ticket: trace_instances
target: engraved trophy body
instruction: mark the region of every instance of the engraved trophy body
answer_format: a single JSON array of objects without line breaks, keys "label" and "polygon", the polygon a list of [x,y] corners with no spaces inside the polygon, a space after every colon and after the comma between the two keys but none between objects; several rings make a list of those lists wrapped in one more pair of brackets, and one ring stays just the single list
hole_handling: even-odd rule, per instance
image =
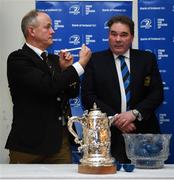
[{"label": "engraved trophy body", "polygon": [[[112,122],[112,117],[108,118],[106,115],[106,113],[102,113],[99,109],[97,109],[95,102],[93,108],[88,114],[87,110],[82,117],[72,116],[74,117],[69,118],[68,123],[68,128],[70,132],[75,138],[75,142],[81,146],[77,149],[83,151],[83,158],[79,160],[81,164],[79,164],[78,168],[78,172],[83,173],[92,173],[99,174],[97,173],[105,174],[109,174],[116,173],[115,159],[110,155],[110,146],[111,142],[110,139],[111,135],[110,130],[110,126]],[[78,136],[72,127],[74,122],[78,122],[81,123],[83,131],[83,137],[81,141]]]}]

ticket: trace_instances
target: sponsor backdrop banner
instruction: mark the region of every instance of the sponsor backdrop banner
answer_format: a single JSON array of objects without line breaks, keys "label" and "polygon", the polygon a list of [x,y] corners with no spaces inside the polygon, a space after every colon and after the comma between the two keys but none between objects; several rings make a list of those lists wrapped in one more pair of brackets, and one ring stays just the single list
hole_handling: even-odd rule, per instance
[{"label": "sponsor backdrop banner", "polygon": [[[36,0],[36,9],[44,11],[49,14],[53,21],[53,28],[55,32],[54,37],[54,44],[47,50],[50,52],[56,54],[58,53],[60,49],[80,47],[83,43],[90,47],[93,52],[108,48],[108,29],[106,25],[109,18],[114,15],[119,14],[125,14],[132,18],[132,0],[128,1],[55,1],[46,1]],[[174,52],[174,34],[174,30],[172,20],[174,17],[174,0],[167,0],[164,2],[160,0],[138,0],[138,31],[139,39],[138,37],[139,48],[142,49],[154,52],[157,56],[158,63],[163,80],[165,95],[165,100],[158,110],[157,113],[160,123],[161,128],[163,133],[170,133],[174,134],[174,113],[172,105],[172,101],[174,96],[174,71],[172,71],[174,66]],[[70,100],[71,107],[73,115],[81,116],[84,112],[79,97]],[[174,137],[172,137],[170,151],[171,154],[166,162],[169,163],[174,163]],[[78,163],[78,157],[74,157],[78,154],[76,148],[73,151],[73,162]],[[78,50],[70,52],[75,58],[75,62],[78,58]],[[81,135],[81,126],[76,122],[76,127],[78,131],[79,135]]]},{"label": "sponsor backdrop banner", "polygon": [[171,141],[170,152],[171,154],[168,159],[167,163],[174,163],[174,112],[173,108],[174,92],[174,28],[173,24],[174,16],[174,0],[167,0],[163,1],[159,0],[139,0],[138,7],[138,22],[139,26],[138,30],[139,34],[139,48],[154,52],[156,54],[159,67],[162,76],[164,87],[164,92],[165,98],[163,103],[158,110],[157,113],[160,123],[161,128],[163,133],[172,133],[173,135]]},{"label": "sponsor backdrop banner", "polygon": [[[106,25],[110,17],[116,14],[125,14],[132,18],[132,1],[123,2],[125,1],[107,1],[109,2],[101,1],[44,1],[36,0],[36,9],[43,11],[49,14],[53,21],[53,28],[55,32],[54,37],[54,44],[47,50],[50,52],[56,54],[58,53],[60,49],[81,47],[82,44],[86,44],[93,52],[101,50],[108,48],[108,29]],[[81,106],[79,97],[70,101],[73,115],[82,115],[83,111]],[[71,52],[75,58],[75,62],[78,58],[78,54],[79,50]]]},{"label": "sponsor backdrop banner", "polygon": [[[36,9],[43,11],[49,14],[53,21],[53,28],[55,32],[54,37],[54,44],[47,50],[50,52],[56,54],[58,53],[60,49],[81,47],[82,44],[86,44],[93,52],[101,50],[108,48],[108,29],[106,25],[111,16],[118,14],[125,14],[132,18],[132,1],[107,1],[109,2],[103,1],[44,1],[36,0]],[[80,96],[70,100],[71,108],[73,116],[77,115],[78,116],[82,116],[83,110],[81,106]],[[79,159],[76,147],[72,147],[73,151],[73,162],[77,164]],[[75,62],[78,58],[79,49],[71,52],[75,58]],[[77,122],[76,124],[76,128],[80,137],[82,132],[81,127]]]}]

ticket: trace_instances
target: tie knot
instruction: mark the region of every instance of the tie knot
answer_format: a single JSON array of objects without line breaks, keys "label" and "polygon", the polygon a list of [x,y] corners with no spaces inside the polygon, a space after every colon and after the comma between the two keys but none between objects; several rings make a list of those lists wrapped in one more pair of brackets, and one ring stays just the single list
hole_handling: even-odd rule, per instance
[{"label": "tie knot", "polygon": [[120,56],[119,54],[118,59],[123,60],[124,60],[125,56],[121,55]]},{"label": "tie knot", "polygon": [[44,59],[42,60],[46,60],[48,55],[47,52],[45,52],[45,51],[41,53],[41,57]]}]

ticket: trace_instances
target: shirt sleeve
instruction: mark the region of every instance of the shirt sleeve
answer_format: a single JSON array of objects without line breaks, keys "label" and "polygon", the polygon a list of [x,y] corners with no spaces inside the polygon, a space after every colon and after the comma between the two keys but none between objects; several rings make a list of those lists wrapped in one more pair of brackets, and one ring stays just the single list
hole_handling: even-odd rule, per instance
[{"label": "shirt sleeve", "polygon": [[77,62],[73,64],[73,66],[77,72],[80,77],[84,72],[84,69],[83,68],[79,62]]}]

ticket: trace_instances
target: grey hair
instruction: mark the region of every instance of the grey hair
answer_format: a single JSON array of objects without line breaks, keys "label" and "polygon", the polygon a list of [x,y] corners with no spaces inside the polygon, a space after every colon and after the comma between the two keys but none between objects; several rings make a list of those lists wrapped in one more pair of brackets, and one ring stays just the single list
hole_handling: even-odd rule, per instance
[{"label": "grey hair", "polygon": [[25,38],[27,37],[28,33],[27,28],[30,26],[37,26],[37,22],[38,24],[37,19],[38,13],[41,13],[41,11],[36,10],[32,10],[26,14],[23,18],[21,22],[21,29]]}]

